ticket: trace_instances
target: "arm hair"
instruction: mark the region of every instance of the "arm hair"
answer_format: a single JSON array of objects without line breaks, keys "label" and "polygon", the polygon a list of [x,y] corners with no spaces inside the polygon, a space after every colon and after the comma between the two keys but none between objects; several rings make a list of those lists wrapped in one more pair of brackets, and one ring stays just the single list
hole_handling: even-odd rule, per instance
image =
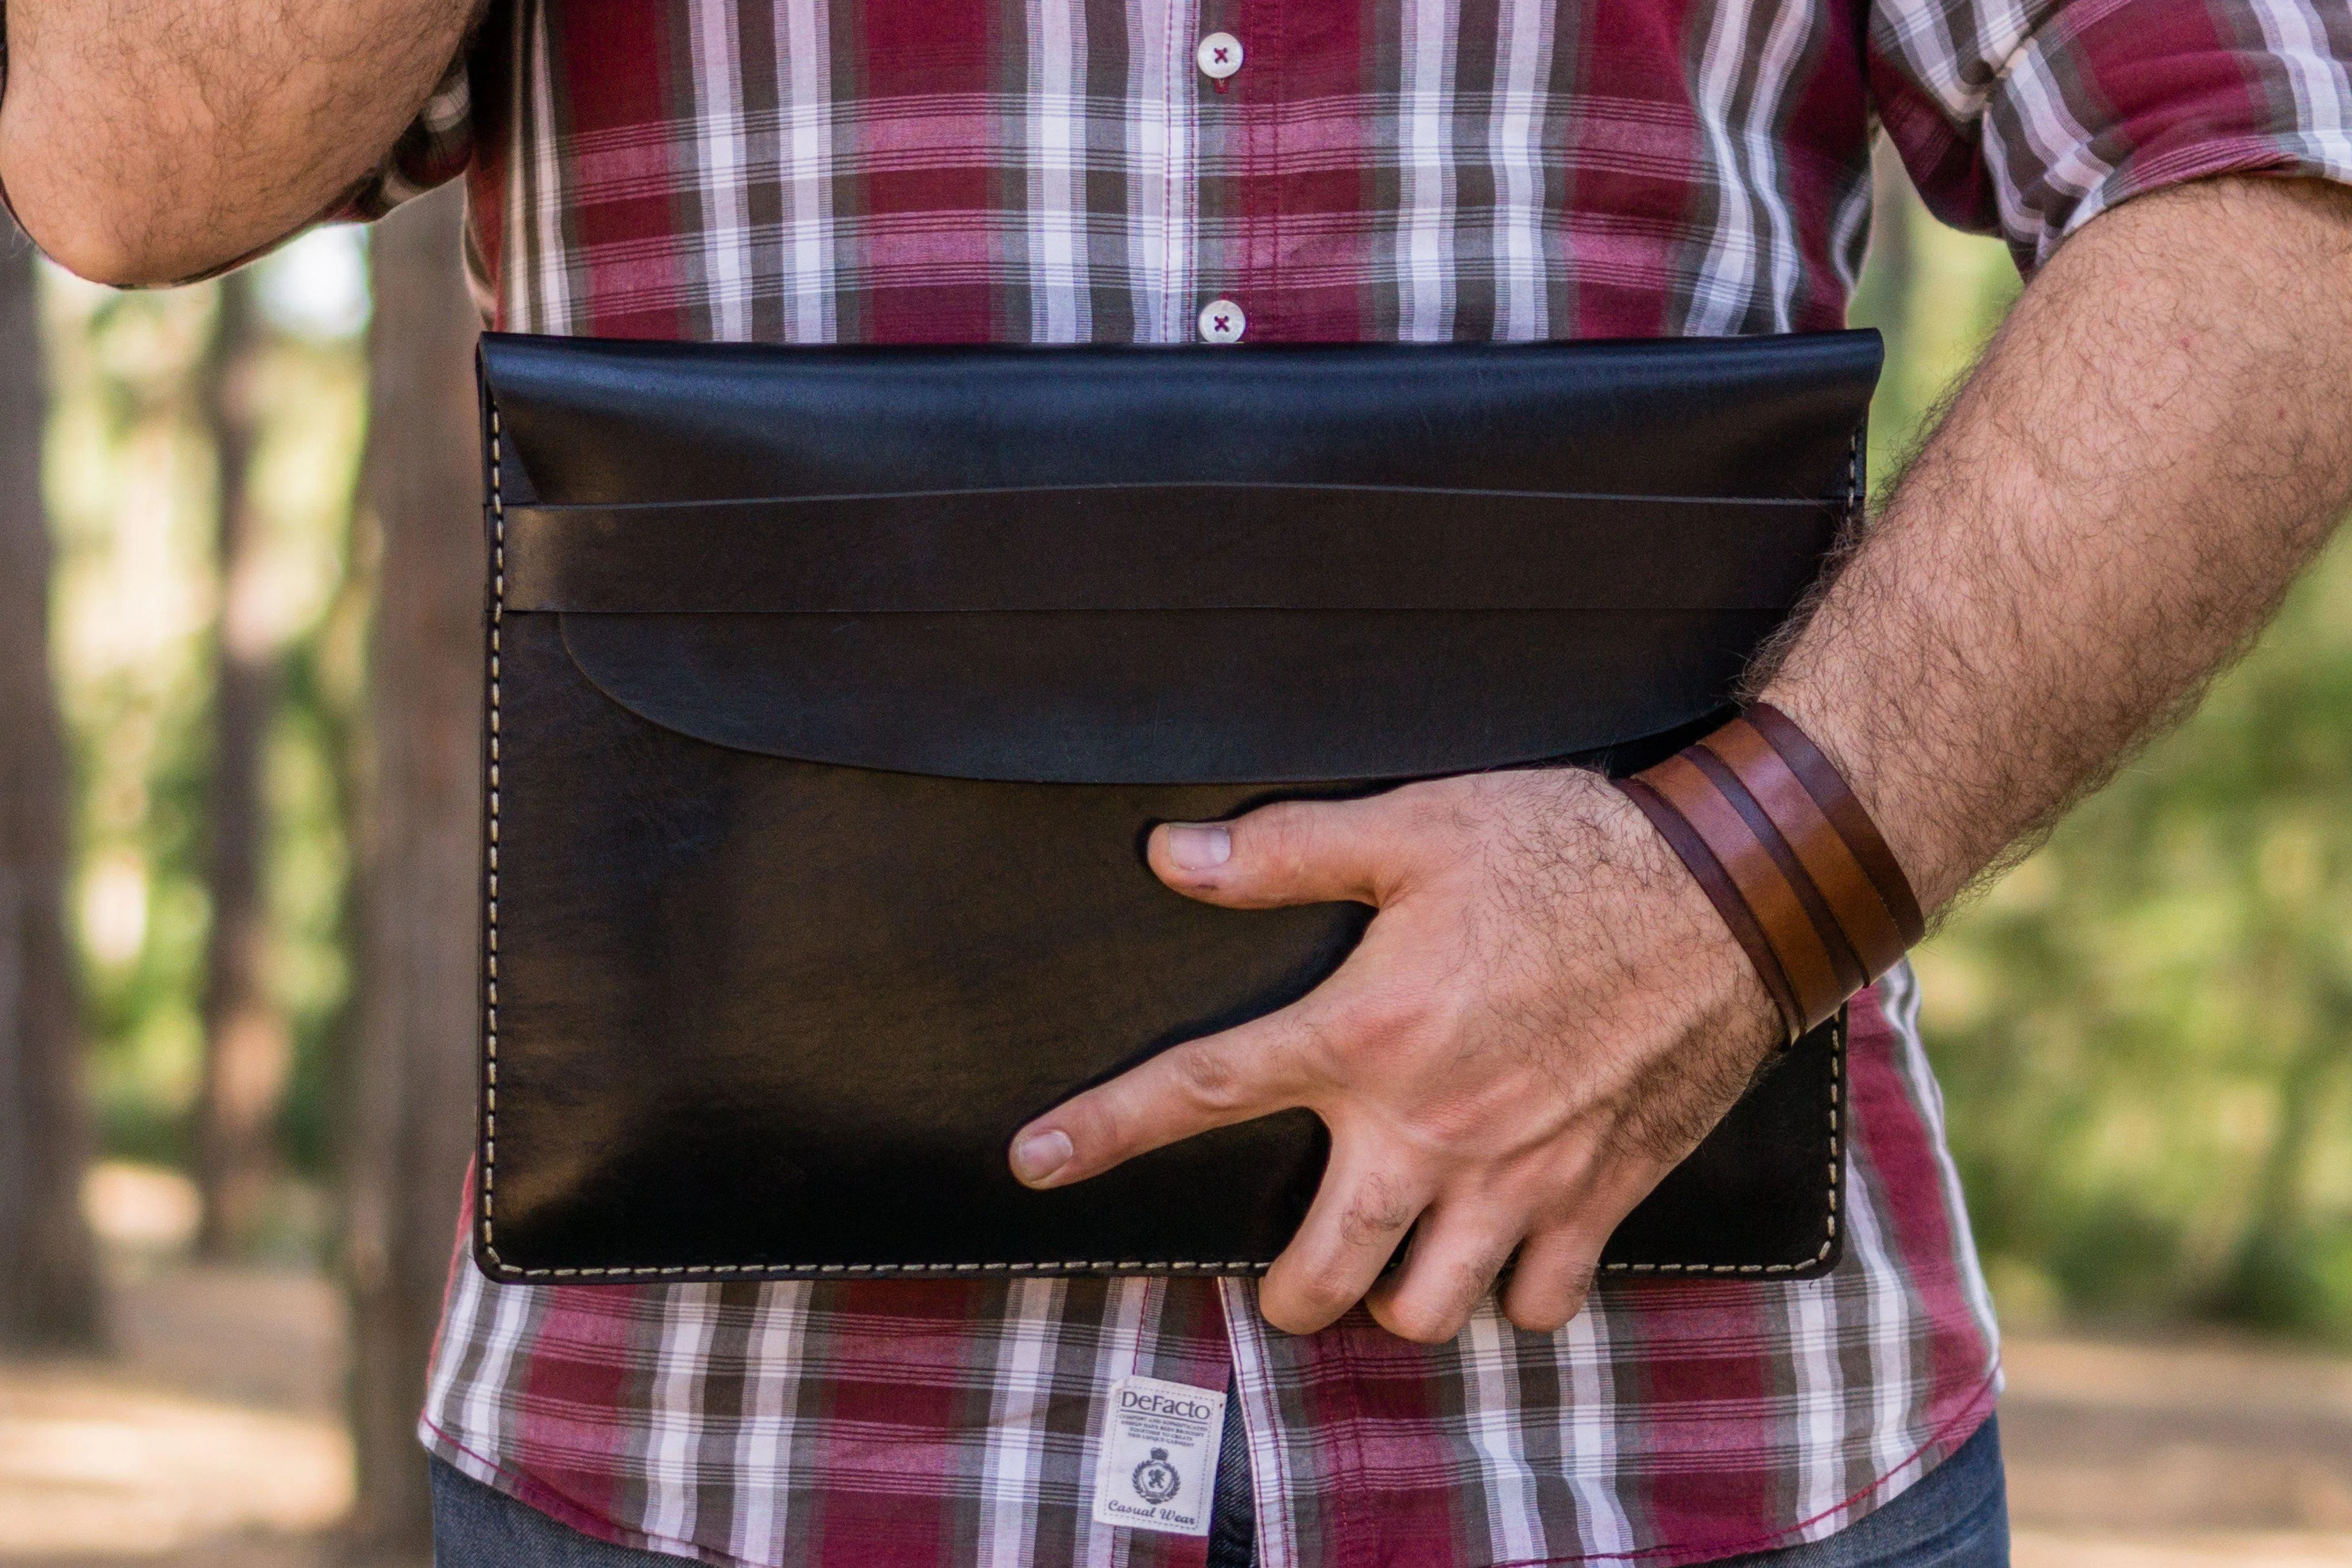
[{"label": "arm hair", "polygon": [[1930,908],[1939,907],[2040,833],[2163,725],[2187,713],[2215,671],[2248,644],[2333,528],[2352,493],[2352,192],[2315,182],[2226,177],[2151,193],[2092,220],[2040,272],[1800,630],[1761,664],[1751,685],[1802,724],[1847,773]]}]

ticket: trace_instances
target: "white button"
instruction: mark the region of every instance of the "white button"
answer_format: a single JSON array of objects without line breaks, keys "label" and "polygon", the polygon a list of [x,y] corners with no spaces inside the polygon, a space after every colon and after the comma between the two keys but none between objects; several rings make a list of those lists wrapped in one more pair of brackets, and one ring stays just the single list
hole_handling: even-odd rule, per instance
[{"label": "white button", "polygon": [[1240,341],[1246,329],[1246,318],[1241,308],[1231,300],[1222,298],[1212,301],[1202,308],[1198,319],[1199,335],[1206,343],[1229,344]]},{"label": "white button", "polygon": [[1196,62],[1200,70],[1212,79],[1222,80],[1237,74],[1243,64],[1243,48],[1239,40],[1230,33],[1217,32],[1202,37],[1196,50]]}]

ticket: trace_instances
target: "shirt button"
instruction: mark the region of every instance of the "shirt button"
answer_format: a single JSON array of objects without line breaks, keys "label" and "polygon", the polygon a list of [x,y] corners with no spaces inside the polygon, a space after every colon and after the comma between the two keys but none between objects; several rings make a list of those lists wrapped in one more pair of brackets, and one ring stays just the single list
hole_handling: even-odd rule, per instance
[{"label": "shirt button", "polygon": [[1223,80],[1237,74],[1243,64],[1243,48],[1239,40],[1230,33],[1217,32],[1204,37],[1196,48],[1196,62],[1200,70],[1213,80]]},{"label": "shirt button", "polygon": [[1212,301],[1202,308],[1198,319],[1199,333],[1203,341],[1214,344],[1229,344],[1240,341],[1246,329],[1246,318],[1241,308],[1231,300],[1222,298]]}]

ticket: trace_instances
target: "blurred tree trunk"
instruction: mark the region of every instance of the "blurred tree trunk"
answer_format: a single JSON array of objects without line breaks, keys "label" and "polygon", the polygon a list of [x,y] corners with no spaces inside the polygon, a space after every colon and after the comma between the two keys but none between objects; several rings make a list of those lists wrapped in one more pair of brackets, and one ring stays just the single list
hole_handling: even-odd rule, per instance
[{"label": "blurred tree trunk", "polygon": [[81,1095],[78,1019],[63,917],[68,839],[68,770],[47,656],[50,548],[42,500],[41,459],[46,393],[37,327],[36,260],[30,244],[0,214],[0,1344],[27,1347],[94,1342],[99,1325],[92,1247],[78,1202],[88,1137]]},{"label": "blurred tree trunk", "polygon": [[216,452],[217,554],[221,603],[214,648],[213,734],[207,789],[206,882],[212,920],[205,964],[204,1074],[196,1107],[197,1174],[203,1202],[197,1249],[210,1259],[229,1256],[251,1241],[276,1165],[275,1118],[291,1061],[288,1022],[268,993],[268,921],[263,877],[268,835],[265,766],[278,674],[263,595],[264,541],[247,486],[255,429],[252,381],[262,336],[249,273],[223,279],[213,341],[200,371],[200,393]]},{"label": "blurred tree trunk", "polygon": [[365,492],[381,536],[380,587],[371,664],[372,721],[360,845],[360,994],[344,1090],[348,1270],[353,1327],[352,1416],[361,1482],[352,1542],[362,1556],[422,1558],[430,1542],[425,1464],[414,1435],[472,1136],[478,999],[483,551],[471,353],[478,327],[461,276],[458,193],[455,187],[415,202],[385,222],[375,235],[371,429]]}]

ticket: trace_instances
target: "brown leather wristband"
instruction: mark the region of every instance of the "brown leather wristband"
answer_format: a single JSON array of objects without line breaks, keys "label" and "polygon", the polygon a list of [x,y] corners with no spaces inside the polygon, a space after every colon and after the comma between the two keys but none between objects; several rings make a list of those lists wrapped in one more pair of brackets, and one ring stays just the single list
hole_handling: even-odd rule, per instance
[{"label": "brown leather wristband", "polygon": [[1924,918],[1912,886],[1871,817],[1836,768],[1796,723],[1769,703],[1758,701],[1744,716],[1788,766],[1866,872],[1896,927],[1905,949],[1916,945],[1925,936]]},{"label": "brown leather wristband", "polygon": [[1711,779],[1687,755],[1676,755],[1639,775],[1697,831],[1738,889],[1786,973],[1801,1015],[1800,1032],[1827,1019],[1851,991],[1797,890],[1748,822]]},{"label": "brown leather wristband", "polygon": [[1688,747],[1682,755],[1705,775],[1721,799],[1737,813],[1797,901],[1829,964],[1839,1000],[1869,983],[1861,963],[1831,907],[1795,852],[1736,773],[1703,744]]},{"label": "brown leather wristband", "polygon": [[1865,983],[1889,970],[1909,946],[1868,873],[1817,803],[1755,726],[1741,718],[1707,736],[1699,745],[1738,778],[1816,889],[1852,951]]},{"label": "brown leather wristband", "polygon": [[1692,874],[1745,953],[1783,1020],[1789,1040],[1793,1041],[1801,1032],[1802,1012],[1779,959],[1736,888],[1696,830],[1639,778],[1613,780],[1614,786],[1639,808]]},{"label": "brown leather wristband", "polygon": [[1843,1002],[1895,964],[1923,928],[1915,895],[1874,824],[1835,768],[1784,714],[1760,704],[1756,716],[1736,719],[1691,747],[1621,784],[1683,859],[1755,965],[1793,1038],[1830,1017]]}]

